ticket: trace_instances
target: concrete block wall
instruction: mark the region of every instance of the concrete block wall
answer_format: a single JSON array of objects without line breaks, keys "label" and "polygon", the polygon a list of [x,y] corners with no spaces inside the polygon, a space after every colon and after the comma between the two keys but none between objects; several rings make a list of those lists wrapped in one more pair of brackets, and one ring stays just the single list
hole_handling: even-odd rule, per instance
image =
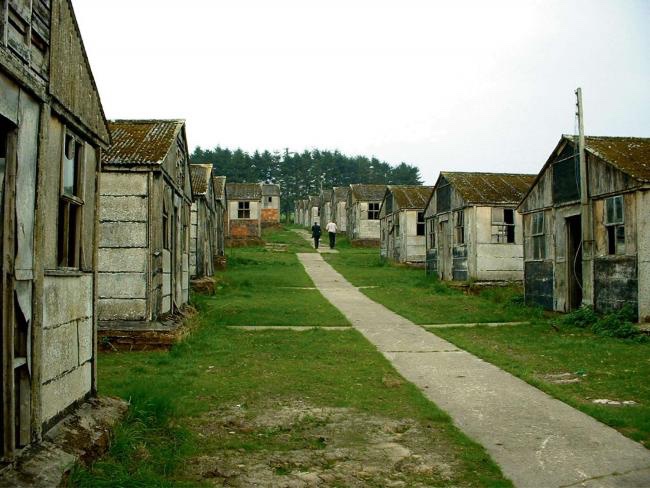
[{"label": "concrete block wall", "polygon": [[100,209],[99,280],[98,284],[99,304],[99,320],[105,321],[126,320],[148,320],[147,299],[147,281],[149,252],[147,231],[148,213],[148,187],[147,174],[137,173],[104,172],[101,177],[100,194]]},{"label": "concrete block wall", "polygon": [[41,409],[43,422],[47,422],[61,413],[70,405],[91,392],[92,384],[93,340],[93,276],[89,274],[81,276],[44,276],[43,331],[43,341],[42,374]]},{"label": "concrete block wall", "polygon": [[650,191],[646,190],[641,190],[636,193],[637,197],[636,206],[637,235],[638,275],[638,298],[639,320],[642,322],[650,322],[650,217]]},{"label": "concrete block wall", "polygon": [[515,243],[492,243],[492,207],[475,207],[476,228],[475,235],[475,268],[471,276],[479,280],[494,281],[506,280],[511,281],[522,281],[524,265],[523,222],[521,214],[514,212],[515,224]]}]

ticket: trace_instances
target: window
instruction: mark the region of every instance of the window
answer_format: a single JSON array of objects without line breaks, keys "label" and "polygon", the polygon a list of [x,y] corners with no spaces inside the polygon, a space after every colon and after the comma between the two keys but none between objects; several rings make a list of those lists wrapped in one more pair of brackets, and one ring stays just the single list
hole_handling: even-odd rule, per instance
[{"label": "window", "polygon": [[239,202],[238,203],[238,219],[251,219],[250,214],[251,216],[250,209],[250,202],[248,201],[241,201]]},{"label": "window", "polygon": [[537,212],[532,214],[532,229],[531,233],[533,245],[533,259],[539,260],[540,259],[545,259],[545,243],[544,220],[544,212]]},{"label": "window", "polygon": [[425,227],[424,212],[418,212],[417,215],[417,236],[424,236],[425,234]]},{"label": "window", "polygon": [[[9,129],[9,125],[4,123],[5,122],[0,118],[0,211],[3,203],[3,198],[4,178],[6,169],[6,164],[8,153],[8,145]],[[1,220],[0,223],[1,226]]]},{"label": "window", "polygon": [[464,219],[464,210],[460,210],[455,212],[455,218],[456,244],[465,244]]},{"label": "window", "polygon": [[272,207],[273,199],[273,198],[274,197],[270,196],[265,199],[265,207]]},{"label": "window", "polygon": [[624,207],[623,196],[620,195],[605,199],[605,211],[604,222],[607,230],[608,242],[608,254],[612,255],[617,254],[625,254],[625,237],[624,214]]},{"label": "window", "polygon": [[80,250],[81,238],[80,234],[82,209],[84,204],[83,197],[83,183],[84,143],[67,131],[64,140],[64,145],[62,158],[61,185],[59,204],[58,233],[58,266],[66,268],[80,268]]},{"label": "window", "polygon": [[368,220],[379,220],[380,203],[374,202],[372,202],[368,204]]},{"label": "window", "polygon": [[514,211],[513,209],[493,207],[492,210],[492,243],[515,243],[515,230]]},{"label": "window", "polygon": [[163,249],[170,250],[169,224],[169,217],[166,208],[163,212],[162,229]]},{"label": "window", "polygon": [[429,249],[435,249],[435,233],[434,220],[430,218],[427,222],[428,230],[428,245]]}]

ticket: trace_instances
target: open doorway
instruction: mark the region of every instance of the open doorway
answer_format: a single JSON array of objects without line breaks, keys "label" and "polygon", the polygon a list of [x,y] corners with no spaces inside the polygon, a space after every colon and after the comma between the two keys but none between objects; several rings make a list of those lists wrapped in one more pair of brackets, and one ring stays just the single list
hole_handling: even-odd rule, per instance
[{"label": "open doorway", "polygon": [[567,254],[567,268],[568,272],[567,287],[567,311],[571,311],[580,307],[582,303],[583,273],[582,272],[582,240],[581,215],[566,218]]}]

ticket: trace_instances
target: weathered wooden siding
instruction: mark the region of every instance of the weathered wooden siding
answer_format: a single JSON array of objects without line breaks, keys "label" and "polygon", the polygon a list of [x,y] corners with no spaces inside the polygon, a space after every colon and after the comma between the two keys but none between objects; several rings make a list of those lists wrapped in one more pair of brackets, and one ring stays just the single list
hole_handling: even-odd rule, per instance
[{"label": "weathered wooden siding", "polygon": [[471,276],[478,280],[493,281],[523,281],[523,235],[522,218],[519,213],[514,212],[515,230],[515,243],[492,243],[492,207],[475,207],[476,223],[476,231],[473,246],[475,246],[473,270]]},{"label": "weathered wooden siding", "polygon": [[369,202],[363,201],[359,201],[354,203],[353,203],[348,214],[348,233],[352,241],[353,240],[380,240],[380,220],[378,219],[368,220],[368,214]]},{"label": "weathered wooden siding", "polygon": [[336,205],[335,213],[334,217],[336,221],[338,230],[339,232],[344,233],[347,231],[347,211],[346,207],[347,205],[345,201],[339,202]]},{"label": "weathered wooden siding", "polygon": [[646,322],[650,322],[650,217],[650,189],[644,189],[636,192],[636,202],[637,242],[638,287],[638,302],[639,320]]}]

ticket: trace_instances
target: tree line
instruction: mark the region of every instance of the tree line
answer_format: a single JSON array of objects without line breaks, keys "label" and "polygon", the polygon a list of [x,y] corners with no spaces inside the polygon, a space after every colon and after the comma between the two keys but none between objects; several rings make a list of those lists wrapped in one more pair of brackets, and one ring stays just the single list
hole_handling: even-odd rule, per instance
[{"label": "tree line", "polygon": [[282,212],[286,214],[292,211],[295,200],[319,194],[321,188],[329,189],[335,186],[345,186],[356,183],[379,184],[422,185],[422,180],[418,168],[403,162],[394,166],[373,157],[357,156],[348,156],[338,151],[318,150],[306,150],[300,153],[287,151],[281,152],[255,151],[252,155],[240,149],[232,150],[218,146],[212,149],[196,148],[190,158],[192,163],[212,164],[217,174],[227,177],[227,182],[261,182],[280,184]]}]

